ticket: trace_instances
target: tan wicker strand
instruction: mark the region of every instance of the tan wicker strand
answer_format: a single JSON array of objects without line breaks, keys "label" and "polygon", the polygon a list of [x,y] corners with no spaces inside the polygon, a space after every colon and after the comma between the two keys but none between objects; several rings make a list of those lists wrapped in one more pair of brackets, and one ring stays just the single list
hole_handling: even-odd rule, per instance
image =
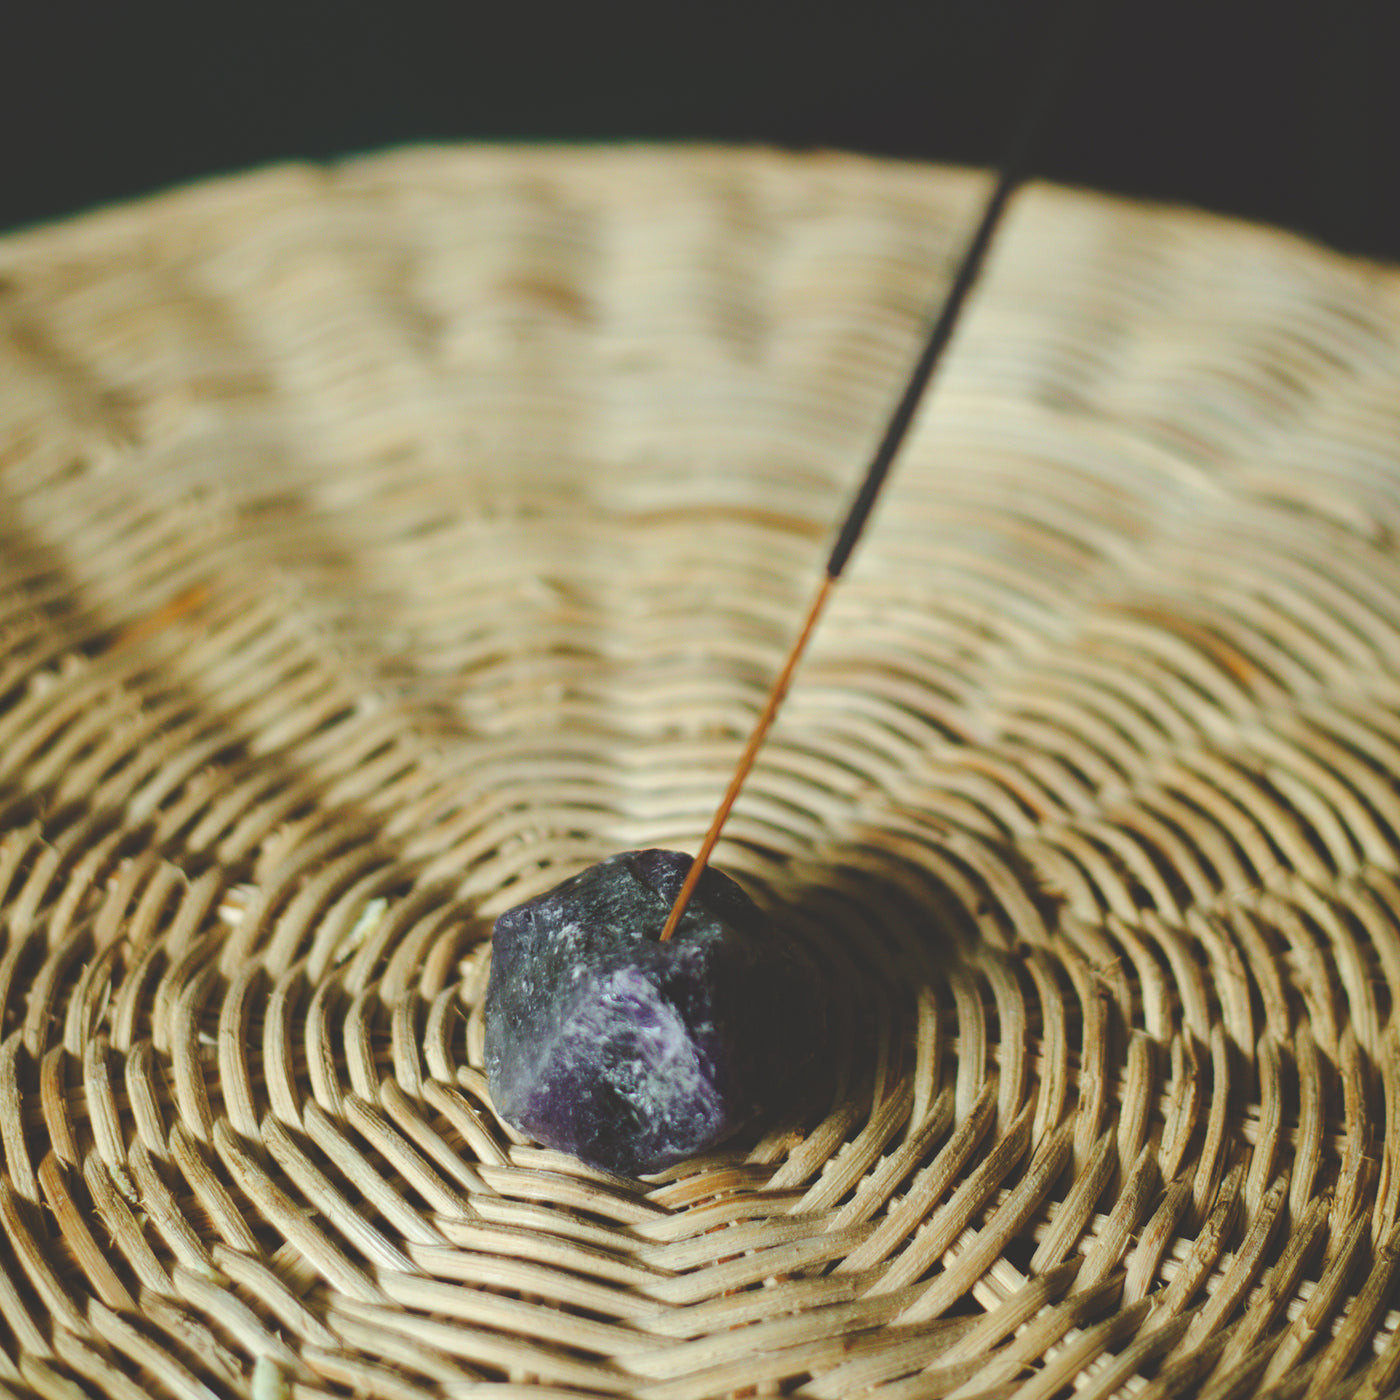
[{"label": "tan wicker strand", "polygon": [[718,853],[825,970],[836,993],[822,1067],[770,1121],[652,1179],[624,1182],[530,1143],[495,1116],[481,1062],[491,920],[596,858],[636,845],[694,847],[810,592],[830,525],[885,414],[986,182],[974,172],[746,149],[427,149],[221,180],[0,241],[0,1393],[16,1396],[749,1397],[1381,1397],[1400,1375],[1400,788],[1400,272],[1339,257],[1271,229],[1039,185],[1020,193],[938,384]]}]

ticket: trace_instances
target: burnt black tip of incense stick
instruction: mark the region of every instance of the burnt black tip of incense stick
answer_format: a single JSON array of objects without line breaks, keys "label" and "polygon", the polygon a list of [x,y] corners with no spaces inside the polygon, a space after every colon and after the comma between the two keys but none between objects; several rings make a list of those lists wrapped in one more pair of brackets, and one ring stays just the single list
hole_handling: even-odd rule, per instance
[{"label": "burnt black tip of incense stick", "polygon": [[839,532],[826,567],[826,574],[833,579],[839,577],[868,521],[870,513],[911,424],[933,372],[952,337],[959,315],[977,278],[1000,217],[1021,175],[1009,168],[1001,173],[947,296]]},{"label": "burnt black tip of incense stick", "polygon": [[1070,0],[1063,23],[1055,27],[1031,94],[1013,132],[994,187],[921,352],[840,529],[825,570],[831,579],[839,577],[864,529],[893,462],[907,434],[933,374],[951,339],[968,297],[982,269],[990,244],[1012,193],[1026,175],[1029,160],[1068,79],[1074,61],[1086,37],[1097,0]]}]

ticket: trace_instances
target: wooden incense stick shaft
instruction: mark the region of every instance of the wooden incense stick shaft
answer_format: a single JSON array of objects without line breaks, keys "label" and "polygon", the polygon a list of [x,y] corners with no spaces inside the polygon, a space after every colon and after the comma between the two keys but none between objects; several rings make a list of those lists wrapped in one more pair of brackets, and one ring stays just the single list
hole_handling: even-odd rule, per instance
[{"label": "wooden incense stick shaft", "polygon": [[836,579],[836,575],[826,573],[809,608],[801,630],[772,689],[699,851],[682,885],[660,936],[660,941],[668,941],[675,931],[714,849],[732,808],[784,699],[799,661],[816,626]]}]

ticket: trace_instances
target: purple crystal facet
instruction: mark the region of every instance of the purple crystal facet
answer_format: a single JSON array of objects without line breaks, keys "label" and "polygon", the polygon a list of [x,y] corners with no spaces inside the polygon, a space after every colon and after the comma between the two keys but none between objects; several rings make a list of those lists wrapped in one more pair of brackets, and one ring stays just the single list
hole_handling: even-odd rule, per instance
[{"label": "purple crystal facet", "polygon": [[679,853],[650,849],[615,856],[497,918],[485,1010],[486,1060],[493,1101],[503,1118],[536,1140],[621,1175],[653,1172],[711,1148],[777,1101],[811,1058],[822,1004],[813,970],[766,929],[760,911],[733,880],[708,868],[672,940],[657,940],[692,858]]}]

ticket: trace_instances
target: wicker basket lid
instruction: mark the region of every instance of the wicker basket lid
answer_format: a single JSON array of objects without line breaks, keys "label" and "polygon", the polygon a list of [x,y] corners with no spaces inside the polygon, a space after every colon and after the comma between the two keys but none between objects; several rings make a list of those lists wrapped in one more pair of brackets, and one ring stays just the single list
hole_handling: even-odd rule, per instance
[{"label": "wicker basket lid", "polygon": [[842,988],[828,1071],[775,1122],[655,1180],[617,1181],[519,1140],[494,1117],[481,1071],[481,998],[493,915],[607,853],[640,845],[694,846],[824,558],[824,546],[985,185],[977,175],[849,159],[719,150],[410,151],[329,170],[279,168],[0,242],[0,1395],[202,1396],[767,1395],[845,1397],[1383,1394],[1397,1377],[1400,917],[1400,276],[1228,221],[1040,187],[1022,194],[943,374],[719,854]]}]

